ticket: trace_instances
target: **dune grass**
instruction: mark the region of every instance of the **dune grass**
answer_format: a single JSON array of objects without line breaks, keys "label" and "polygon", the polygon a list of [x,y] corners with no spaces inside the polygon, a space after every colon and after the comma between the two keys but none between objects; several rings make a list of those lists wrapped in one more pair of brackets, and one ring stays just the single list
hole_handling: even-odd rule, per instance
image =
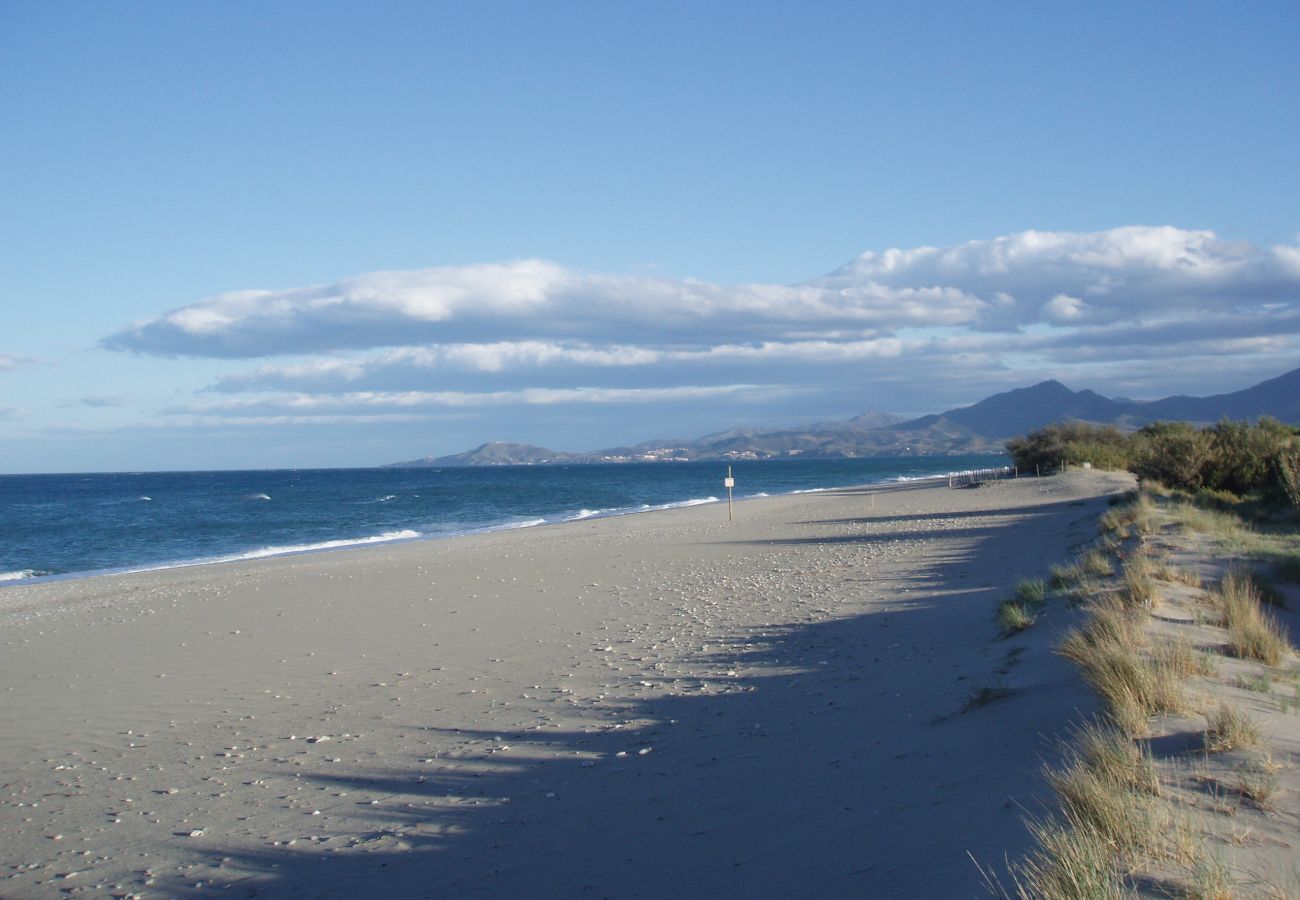
[{"label": "dune grass", "polygon": [[1275,617],[1264,609],[1260,592],[1248,575],[1239,570],[1231,570],[1224,576],[1217,591],[1211,597],[1213,605],[1223,618],[1223,626],[1228,632],[1230,648],[1239,658],[1254,659],[1272,667],[1278,666],[1291,648],[1283,629]]},{"label": "dune grass", "polygon": [[1122,572],[1124,587],[1128,601],[1135,606],[1151,609],[1154,605],[1155,587],[1152,565],[1146,556],[1136,555],[1125,561]]},{"label": "dune grass", "polygon": [[1107,577],[1113,575],[1114,571],[1113,565],[1107,554],[1103,550],[1097,549],[1085,554],[1081,562],[1085,574],[1094,577]]},{"label": "dune grass", "polygon": [[1235,706],[1220,702],[1216,708],[1206,715],[1207,723],[1205,731],[1205,748],[1208,752],[1215,753],[1256,746],[1260,742],[1261,736],[1258,726],[1250,717]]},{"label": "dune grass", "polygon": [[1081,560],[1077,558],[1068,563],[1052,565],[1049,569],[1049,586],[1054,590],[1068,590],[1077,586],[1084,581],[1087,576]]},{"label": "dune grass", "polygon": [[1036,617],[1032,611],[1024,605],[1014,600],[1006,600],[999,605],[997,616],[998,624],[1009,634],[1017,633],[1030,627],[1036,622]]},{"label": "dune grass", "polygon": [[1131,607],[1112,596],[1091,605],[1092,617],[1082,628],[1070,631],[1058,651],[1079,665],[1084,677],[1101,695],[1108,717],[1126,734],[1132,736],[1145,734],[1149,717],[1164,712],[1180,712],[1186,708],[1178,671],[1179,665],[1159,654],[1150,656],[1142,652],[1142,641],[1138,621]]},{"label": "dune grass", "polygon": [[1250,757],[1237,766],[1238,789],[1241,794],[1262,809],[1272,809],[1274,798],[1279,786],[1278,766],[1267,755]]},{"label": "dune grass", "polygon": [[1107,837],[1094,827],[1067,811],[1058,816],[1029,821],[1029,829],[1036,846],[1026,859],[1011,864],[1011,875],[1015,888],[1014,894],[1000,893],[1022,900],[1119,900],[1132,896],[1123,885],[1120,861]]},{"label": "dune grass", "polygon": [[[1144,628],[1159,597],[1158,581],[1202,588],[1200,576],[1174,568],[1148,549],[1141,537],[1157,532],[1167,509],[1181,526],[1210,538],[1218,553],[1261,560],[1276,581],[1300,580],[1300,559],[1280,536],[1252,531],[1219,497],[1154,499],[1145,495],[1126,505],[1114,505],[1102,518],[1095,546],[1068,564],[1051,569],[1054,590],[1088,584],[1087,621],[1067,634],[1057,650],[1076,664],[1104,702],[1103,718],[1077,730],[1063,764],[1044,773],[1059,797],[1060,812],[1027,822],[1037,848],[1011,868],[1017,897],[1055,899],[1133,897],[1150,862],[1176,861],[1180,876],[1175,895],[1191,898],[1230,898],[1238,895],[1233,872],[1204,832],[1202,823],[1162,794],[1160,775],[1141,742],[1154,715],[1189,712],[1182,681],[1193,676],[1215,676],[1222,656],[1197,648],[1187,636],[1149,642]],[[1224,625],[1234,655],[1277,667],[1292,650],[1285,632],[1263,603],[1269,599],[1243,570],[1232,570],[1208,596],[1210,620]],[[1204,752],[1247,752],[1236,768],[1236,793],[1261,809],[1272,808],[1278,789],[1277,765],[1257,749],[1264,742],[1258,724],[1239,707],[1222,702],[1205,712]],[[1268,691],[1277,672],[1260,676],[1247,686]],[[1111,555],[1125,560],[1117,573]],[[1300,684],[1294,705],[1300,714]]]},{"label": "dune grass", "polygon": [[1038,612],[1046,602],[1046,584],[1041,580],[1021,580],[1017,584],[1012,598],[1003,601],[998,607],[997,618],[999,624],[1007,634],[1017,633],[1030,627],[1035,623]]},{"label": "dune grass", "polygon": [[1106,722],[1091,722],[1080,727],[1062,765],[1045,769],[1044,774],[1060,799],[1061,809],[1057,815],[1028,822],[1037,848],[1024,860],[1010,867],[1018,898],[1050,900],[1102,900],[1131,896],[1123,883],[1127,860],[1160,853],[1168,823],[1154,802],[1160,787],[1150,760],[1128,736]]}]

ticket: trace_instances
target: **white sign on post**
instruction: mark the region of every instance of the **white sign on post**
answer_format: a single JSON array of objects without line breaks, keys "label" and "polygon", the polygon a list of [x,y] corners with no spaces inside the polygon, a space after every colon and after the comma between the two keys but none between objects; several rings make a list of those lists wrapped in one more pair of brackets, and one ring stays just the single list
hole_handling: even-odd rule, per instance
[{"label": "white sign on post", "polygon": [[732,494],[735,482],[732,472],[731,466],[728,466],[728,473],[724,481],[724,487],[726,487],[728,492],[728,511],[729,521],[733,521]]}]

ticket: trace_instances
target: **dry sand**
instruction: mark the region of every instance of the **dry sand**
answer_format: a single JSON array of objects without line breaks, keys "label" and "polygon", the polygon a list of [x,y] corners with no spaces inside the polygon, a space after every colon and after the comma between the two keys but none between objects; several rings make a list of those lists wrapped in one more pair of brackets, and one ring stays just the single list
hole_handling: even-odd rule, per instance
[{"label": "dry sand", "polygon": [[[1000,640],[993,613],[1017,578],[1044,576],[1047,566],[1092,537],[1107,494],[1131,487],[1124,475],[1080,473],[961,489],[856,489],[743,501],[732,524],[719,504],[441,541],[8,588],[0,592],[1,896],[44,898],[71,892],[168,897],[216,890],[230,896],[603,897],[977,896],[982,888],[975,860],[994,867],[1029,844],[1021,816],[1051,797],[1037,771],[1068,723],[1095,706],[1073,669],[1050,652],[1051,627]],[[1008,689],[995,703],[970,705],[979,688]]]}]

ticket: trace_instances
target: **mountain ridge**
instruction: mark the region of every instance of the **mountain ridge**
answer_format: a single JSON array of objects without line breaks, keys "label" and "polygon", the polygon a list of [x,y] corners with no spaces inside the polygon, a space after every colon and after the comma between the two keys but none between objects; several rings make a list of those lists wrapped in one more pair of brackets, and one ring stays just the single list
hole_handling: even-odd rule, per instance
[{"label": "mountain ridge", "polygon": [[944,455],[1002,451],[1005,440],[1065,419],[1132,430],[1157,420],[1180,420],[1206,426],[1222,418],[1249,419],[1270,416],[1292,424],[1300,424],[1300,372],[1300,367],[1242,390],[1205,397],[1178,395],[1148,402],[1109,398],[1088,389],[1075,391],[1055,379],[994,394],[971,405],[908,420],[890,413],[868,412],[846,420],[815,423],[796,428],[774,429],[735,427],[691,440],[658,440],[588,452],[557,451],[526,444],[496,441],[456,454],[388,464],[396,468],[605,463],[810,458],[846,458],[887,455]]}]

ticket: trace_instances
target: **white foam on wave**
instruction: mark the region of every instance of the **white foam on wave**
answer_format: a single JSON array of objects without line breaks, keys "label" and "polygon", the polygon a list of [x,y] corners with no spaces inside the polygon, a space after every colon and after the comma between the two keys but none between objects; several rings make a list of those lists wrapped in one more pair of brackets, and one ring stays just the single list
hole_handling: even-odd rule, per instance
[{"label": "white foam on wave", "polygon": [[[178,565],[188,565],[238,561],[370,545],[380,543],[388,543],[415,539],[421,537],[421,532],[407,529],[352,539],[339,539],[312,543],[270,546],[235,554],[198,560]],[[161,566],[160,568],[169,568],[173,566]]]},{"label": "white foam on wave", "polygon": [[142,496],[137,499],[142,502],[150,502],[154,499],[149,496]]},{"label": "white foam on wave", "polygon": [[536,518],[532,519],[512,522],[490,527],[486,530],[490,531],[509,530],[539,526],[547,523],[546,518]]},{"label": "white foam on wave", "polygon": [[711,496],[706,498],[698,498],[652,506],[647,508],[654,510],[682,508],[706,504],[719,502],[719,498]]},{"label": "white foam on wave", "polygon": [[34,570],[28,569],[6,572],[0,572],[0,582],[20,580],[35,577],[38,573]]},{"label": "white foam on wave", "polygon": [[270,501],[271,497],[264,493],[253,493],[245,496],[244,499],[251,500],[266,501]]},{"label": "white foam on wave", "polygon": [[816,488],[800,489],[791,491],[792,494],[800,494],[824,492],[832,489],[831,488],[821,487]]},{"label": "white foam on wave", "polygon": [[565,519],[565,521],[578,521],[599,516],[613,512],[613,510],[594,510],[583,508],[574,513]]}]

